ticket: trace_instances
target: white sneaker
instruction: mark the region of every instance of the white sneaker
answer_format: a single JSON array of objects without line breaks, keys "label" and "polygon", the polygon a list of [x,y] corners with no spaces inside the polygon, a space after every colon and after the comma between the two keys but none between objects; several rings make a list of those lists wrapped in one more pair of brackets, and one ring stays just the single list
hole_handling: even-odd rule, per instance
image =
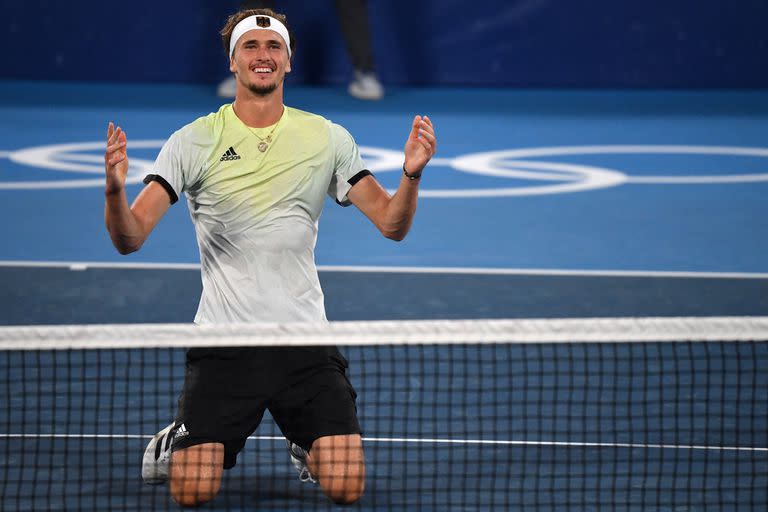
[{"label": "white sneaker", "polygon": [[168,480],[172,440],[176,422],[173,422],[154,436],[150,441],[147,446],[144,453],[142,463],[142,479],[147,484],[155,485],[164,483]]},{"label": "white sneaker", "polygon": [[236,94],[236,83],[234,75],[233,75],[223,81],[218,85],[217,90],[217,96],[224,98],[234,98]]},{"label": "white sneaker", "polygon": [[299,475],[299,480],[303,482],[308,482],[317,483],[317,480],[312,476],[306,463],[307,453],[298,445],[293,443],[289,440],[286,439],[287,446],[293,466],[295,467]]},{"label": "white sneaker", "polygon": [[382,98],[384,94],[384,89],[378,78],[374,72],[364,72],[355,70],[353,81],[349,84],[348,93],[355,98],[363,100],[378,100]]}]

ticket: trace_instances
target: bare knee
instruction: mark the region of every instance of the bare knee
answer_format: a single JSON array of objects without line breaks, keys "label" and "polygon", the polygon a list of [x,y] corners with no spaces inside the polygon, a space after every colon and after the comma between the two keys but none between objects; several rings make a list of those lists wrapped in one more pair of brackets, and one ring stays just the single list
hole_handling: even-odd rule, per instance
[{"label": "bare knee", "polygon": [[351,505],[358,501],[362,496],[364,492],[364,473],[357,475],[353,475],[349,474],[336,476],[332,475],[327,479],[325,487],[321,479],[320,483],[325,493],[335,504],[342,505]]},{"label": "bare knee", "polygon": [[171,481],[170,489],[171,495],[174,501],[181,506],[186,507],[195,507],[206,503],[212,500],[218,492],[220,487],[220,482],[215,483],[203,482],[186,482],[182,484],[174,484],[174,481]]},{"label": "bare knee", "polygon": [[308,458],[311,473],[317,478],[318,482],[325,493],[334,503],[342,505],[355,503],[362,497],[365,485],[365,465],[361,438],[359,434],[354,435],[330,436],[319,438],[314,442]]},{"label": "bare knee", "polygon": [[223,445],[216,443],[208,443],[184,449],[174,453],[171,462],[170,493],[175,502],[184,507],[193,507],[201,505],[213,499],[220,489],[223,466]]}]

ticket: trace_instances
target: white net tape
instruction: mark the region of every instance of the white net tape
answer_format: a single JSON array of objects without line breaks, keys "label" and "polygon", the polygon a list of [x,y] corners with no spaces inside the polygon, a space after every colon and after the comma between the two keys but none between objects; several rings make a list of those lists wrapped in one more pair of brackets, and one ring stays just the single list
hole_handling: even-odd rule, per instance
[{"label": "white net tape", "polygon": [[315,323],[203,325],[183,324],[126,324],[0,327],[0,350],[128,348],[282,345],[351,345],[496,343],[502,342],[525,343],[612,342],[705,341],[768,341],[768,317],[648,317],[626,318],[527,319],[482,320],[390,321],[370,321]]}]

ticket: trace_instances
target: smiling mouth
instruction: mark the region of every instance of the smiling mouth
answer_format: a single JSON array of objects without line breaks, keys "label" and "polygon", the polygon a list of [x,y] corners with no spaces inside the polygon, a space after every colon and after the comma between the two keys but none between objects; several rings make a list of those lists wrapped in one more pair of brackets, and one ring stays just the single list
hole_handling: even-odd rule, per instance
[{"label": "smiling mouth", "polygon": [[252,68],[252,71],[258,74],[269,74],[273,73],[273,69],[269,67],[254,67],[256,68]]}]

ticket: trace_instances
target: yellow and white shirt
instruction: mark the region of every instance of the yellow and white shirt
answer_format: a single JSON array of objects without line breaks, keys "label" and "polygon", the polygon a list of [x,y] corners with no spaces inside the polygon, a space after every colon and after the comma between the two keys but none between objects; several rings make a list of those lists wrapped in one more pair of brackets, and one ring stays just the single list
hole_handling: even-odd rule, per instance
[{"label": "yellow and white shirt", "polygon": [[[273,126],[257,129],[246,126],[234,113],[230,103],[213,113],[198,119],[175,132],[163,146],[154,165],[154,174],[147,176],[145,183],[155,180],[165,187],[174,203],[182,192],[186,195],[200,251],[203,290],[195,322],[199,324],[241,322],[297,322],[326,320],[324,303],[314,259],[318,223],[326,193],[343,205],[349,204],[347,193],[356,181],[368,174],[355,141],[344,128],[320,116],[287,107],[279,121]],[[265,152],[260,151],[258,145],[270,135],[271,140]]]}]

